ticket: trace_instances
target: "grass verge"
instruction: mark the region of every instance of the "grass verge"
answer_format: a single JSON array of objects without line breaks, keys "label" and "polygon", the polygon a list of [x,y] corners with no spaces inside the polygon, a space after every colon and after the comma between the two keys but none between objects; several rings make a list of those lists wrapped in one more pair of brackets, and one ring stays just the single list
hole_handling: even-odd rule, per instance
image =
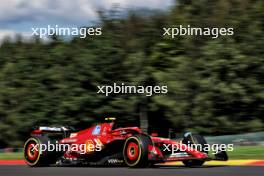
[{"label": "grass verge", "polygon": [[7,153],[0,153],[0,160],[18,160],[23,159],[23,153],[21,152],[11,153],[13,152],[9,152]]},{"label": "grass verge", "polygon": [[264,146],[235,146],[233,151],[228,152],[228,155],[230,159],[264,159]]}]

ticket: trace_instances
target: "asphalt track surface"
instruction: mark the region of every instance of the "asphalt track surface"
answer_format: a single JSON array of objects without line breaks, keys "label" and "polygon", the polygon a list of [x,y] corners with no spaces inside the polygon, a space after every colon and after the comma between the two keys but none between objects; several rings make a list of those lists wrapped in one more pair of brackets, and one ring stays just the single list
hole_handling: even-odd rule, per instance
[{"label": "asphalt track surface", "polygon": [[24,165],[0,165],[0,176],[263,176],[264,170],[264,166],[207,166],[196,168],[187,168],[183,166],[164,166],[153,168],[139,168],[113,167],[106,167],[108,168],[102,167],[50,167],[34,168],[30,168]]}]

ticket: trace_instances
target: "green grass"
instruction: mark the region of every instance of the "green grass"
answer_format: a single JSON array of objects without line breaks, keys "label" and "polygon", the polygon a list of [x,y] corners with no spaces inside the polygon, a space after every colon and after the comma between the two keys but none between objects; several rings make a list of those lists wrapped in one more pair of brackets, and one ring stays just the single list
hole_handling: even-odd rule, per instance
[{"label": "green grass", "polygon": [[228,152],[228,155],[230,159],[264,159],[264,146],[235,146],[233,151]]},{"label": "green grass", "polygon": [[23,153],[21,152],[17,152],[15,153],[0,153],[0,160],[12,160],[23,159]]},{"label": "green grass", "polygon": [[[229,151],[228,153],[229,159],[264,159],[264,146],[235,146],[234,149],[234,151]],[[0,153],[0,160],[6,160],[19,159],[23,159],[23,153],[21,152],[17,153]]]}]

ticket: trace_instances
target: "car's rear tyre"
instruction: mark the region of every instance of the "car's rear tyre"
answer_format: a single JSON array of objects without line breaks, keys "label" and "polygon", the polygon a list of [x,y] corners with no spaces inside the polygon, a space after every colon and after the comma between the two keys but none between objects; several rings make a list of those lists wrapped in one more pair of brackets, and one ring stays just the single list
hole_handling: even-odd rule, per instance
[{"label": "car's rear tyre", "polygon": [[149,164],[148,157],[148,146],[153,144],[150,137],[145,135],[136,135],[128,138],[125,142],[123,150],[123,154],[124,160],[126,165],[130,167],[148,167],[150,163]]},{"label": "car's rear tyre", "polygon": [[36,137],[31,137],[25,142],[24,149],[24,157],[27,165],[32,166],[30,167],[35,167],[50,166],[48,165],[53,164],[56,162],[57,156],[54,152],[48,152],[47,150],[43,151],[40,151],[40,145],[48,145],[49,138],[44,136],[34,136]]},{"label": "car's rear tyre", "polygon": [[[188,133],[184,138],[182,142],[182,143],[187,145],[190,144],[201,144],[202,147],[200,151],[206,153],[208,153],[208,151],[204,150],[205,146],[207,143],[204,137],[198,134],[194,134]],[[195,167],[202,166],[204,164],[205,160],[200,160],[196,159],[198,160],[186,160],[182,161],[185,166],[190,167]]]}]

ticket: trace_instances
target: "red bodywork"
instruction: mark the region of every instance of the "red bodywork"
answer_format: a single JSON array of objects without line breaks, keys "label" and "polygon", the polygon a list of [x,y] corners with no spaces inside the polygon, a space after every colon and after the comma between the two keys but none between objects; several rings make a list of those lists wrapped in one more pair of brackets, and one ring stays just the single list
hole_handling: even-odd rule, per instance
[{"label": "red bodywork", "polygon": [[[78,132],[70,133],[69,137],[59,140],[59,144],[70,144],[68,145],[77,144],[87,144],[100,145],[103,149],[113,142],[118,141],[124,141],[135,134],[141,134],[148,135],[143,133],[140,128],[136,127],[132,127],[122,128],[113,129],[114,122],[110,122],[108,123],[103,123],[99,124]],[[204,153],[187,147],[182,144],[178,141],[170,139],[150,136],[153,144],[148,146],[149,152],[148,156],[149,160],[157,163],[169,161],[177,161],[193,159],[204,159],[204,160],[208,159],[208,155]],[[163,150],[164,145],[173,145],[185,152],[185,156],[174,156],[169,154],[165,154]],[[87,149],[85,154],[80,154],[80,151],[70,152],[65,152],[64,155],[65,158],[80,158],[86,156],[95,152],[101,152],[99,151],[91,151]],[[33,135],[37,135],[43,133],[39,129],[32,132]],[[120,152],[122,152],[124,148],[120,148]]]}]

